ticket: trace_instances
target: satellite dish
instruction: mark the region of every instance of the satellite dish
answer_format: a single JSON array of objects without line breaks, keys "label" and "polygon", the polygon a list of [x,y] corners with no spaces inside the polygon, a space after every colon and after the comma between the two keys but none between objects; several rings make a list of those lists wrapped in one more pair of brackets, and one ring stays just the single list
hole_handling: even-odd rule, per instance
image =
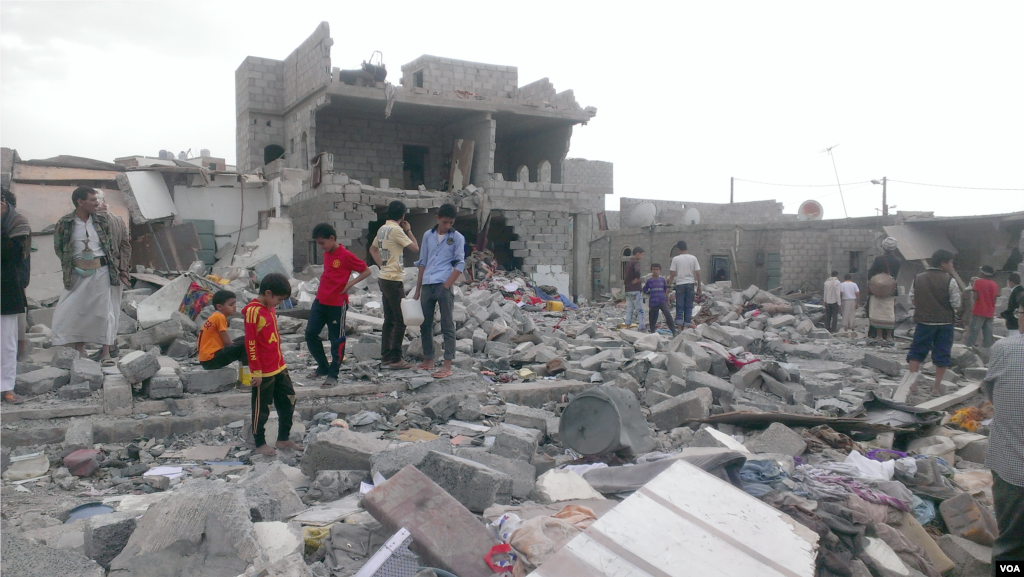
[{"label": "satellite dish", "polygon": [[691,225],[695,225],[700,224],[701,218],[699,210],[695,208],[688,208],[684,213],[684,224]]},{"label": "satellite dish", "polygon": [[657,208],[655,204],[651,202],[642,202],[635,207],[630,214],[627,222],[628,228],[638,228],[650,226],[655,224],[657,213]]},{"label": "satellite dish", "polygon": [[797,218],[802,221],[813,220],[821,220],[823,217],[823,208],[821,204],[814,200],[807,200],[801,204],[797,212]]}]

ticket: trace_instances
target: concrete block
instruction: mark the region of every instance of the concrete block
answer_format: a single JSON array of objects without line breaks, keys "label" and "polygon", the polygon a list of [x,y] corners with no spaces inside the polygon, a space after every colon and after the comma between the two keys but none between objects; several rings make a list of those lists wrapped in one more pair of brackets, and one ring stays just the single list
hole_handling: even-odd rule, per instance
[{"label": "concrete block", "polygon": [[541,436],[540,431],[503,423],[498,427],[494,445],[490,448],[490,452],[510,459],[516,459],[530,462],[536,452]]},{"label": "concrete block", "polygon": [[136,527],[136,521],[135,514],[130,512],[112,513],[90,517],[86,520],[84,535],[86,556],[92,559],[105,568],[109,568],[111,562],[124,548]]},{"label": "concrete block", "polygon": [[132,414],[133,401],[132,400],[132,389],[130,384],[123,375],[107,375],[104,380],[103,391],[103,399],[104,413],[110,415],[128,415]]},{"label": "concrete block", "polygon": [[316,473],[322,470],[370,470],[370,456],[387,449],[389,443],[369,435],[338,427],[333,427],[329,430],[315,434],[308,444],[301,459],[301,470],[308,477],[315,477]]},{"label": "concrete block", "polygon": [[135,333],[138,329],[137,322],[132,318],[126,314],[124,315],[119,315],[118,322],[117,335],[130,335]]},{"label": "concrete block", "polygon": [[484,351],[489,358],[494,358],[494,359],[506,357],[510,355],[512,351],[508,344],[497,341],[488,341],[484,347]]},{"label": "concrete block", "polygon": [[525,428],[538,430],[544,435],[548,434],[547,425],[548,420],[557,417],[553,412],[514,404],[507,404],[506,407],[504,422],[513,425]]},{"label": "concrete block", "polygon": [[681,352],[683,352],[695,362],[698,371],[705,372],[710,371],[712,363],[712,357],[706,350],[694,341],[689,341],[683,340]]},{"label": "concrete block", "polygon": [[207,371],[196,366],[196,370],[181,373],[183,387],[185,392],[206,394],[232,390],[238,381],[238,370],[228,367]]},{"label": "concrete block", "polygon": [[322,470],[317,473],[307,492],[307,497],[312,500],[327,502],[338,500],[352,491],[360,488],[362,480],[368,475],[368,471],[356,470]]},{"label": "concrete block", "polygon": [[460,395],[450,394],[437,397],[433,399],[423,407],[423,413],[433,420],[440,421],[447,421],[458,409],[461,399]]},{"label": "concrete block", "polygon": [[143,382],[142,393],[151,399],[178,398],[183,396],[184,391],[181,379],[173,369],[161,368],[156,374]]},{"label": "concrete block", "polygon": [[466,448],[457,450],[456,455],[484,465],[492,469],[508,475],[513,479],[512,496],[519,499],[527,499],[534,488],[537,475],[536,467],[529,462],[507,458],[488,452],[482,448]]},{"label": "concrete block", "polygon": [[782,314],[768,319],[768,325],[773,328],[777,329],[796,324],[796,317],[788,314]]},{"label": "concrete block", "polygon": [[169,345],[166,352],[167,356],[178,359],[189,357],[192,353],[193,349],[192,343],[179,338],[177,338]]},{"label": "concrete block", "polygon": [[72,419],[69,424],[66,432],[64,441],[65,449],[76,448],[93,448],[94,441],[93,428],[93,422],[83,419]]},{"label": "concrete block", "polygon": [[707,387],[712,391],[715,401],[719,401],[724,396],[728,401],[733,398],[735,391],[735,386],[728,381],[705,372],[695,371],[691,371],[686,377],[686,390],[690,391],[698,389],[702,387]]},{"label": "concrete block", "polygon": [[813,395],[804,387],[798,383],[790,382],[781,382],[766,373],[762,373],[761,377],[768,390],[774,394],[784,399],[789,404],[803,404],[809,406],[813,406]]},{"label": "concrete block", "polygon": [[992,551],[991,547],[980,545],[971,541],[955,535],[945,534],[934,541],[942,551],[956,566],[953,573],[957,577],[990,577],[992,573]]},{"label": "concrete block", "polygon": [[699,370],[698,366],[695,361],[684,353],[676,352],[667,354],[667,370],[669,375],[685,379],[688,373],[692,371]]},{"label": "concrete block", "polygon": [[87,477],[92,475],[99,467],[99,460],[102,456],[102,452],[95,449],[88,448],[77,450],[64,457],[63,463],[72,475],[79,477]]},{"label": "concrete block", "polygon": [[498,387],[498,394],[504,402],[532,406],[540,406],[550,401],[560,401],[563,395],[576,394],[589,387],[591,383],[571,380],[554,381],[537,381],[505,384]]},{"label": "concrete block", "polygon": [[902,363],[895,359],[875,353],[868,352],[864,354],[863,361],[864,365],[880,371],[887,375],[894,377],[898,377],[901,373],[902,367]]},{"label": "concrete block", "polygon": [[419,468],[422,472],[468,509],[475,512],[481,512],[493,504],[511,504],[513,482],[511,476],[488,467],[478,462],[448,454],[432,451],[427,454]]},{"label": "concrete block", "polygon": [[88,359],[81,358],[73,360],[69,384],[74,385],[85,383],[89,385],[92,390],[99,390],[102,386],[104,377],[101,364],[98,362]]},{"label": "concrete block", "polygon": [[793,349],[793,355],[800,358],[813,359],[826,359],[830,358],[828,350],[825,346],[809,344],[805,343],[805,344],[796,345]]},{"label": "concrete block", "polygon": [[93,391],[89,383],[80,383],[73,385],[67,385],[58,389],[58,396],[63,400],[79,400],[91,397]]},{"label": "concrete block", "polygon": [[68,347],[54,347],[50,366],[53,367],[70,371],[73,365],[74,360],[77,360],[80,356],[79,352],[76,349]]},{"label": "concrete block", "polygon": [[158,355],[152,352],[133,351],[119,358],[117,364],[118,368],[129,383],[133,384],[140,383],[153,376],[159,371],[160,367]]},{"label": "concrete block", "polygon": [[584,359],[580,363],[580,369],[587,371],[596,371],[600,369],[602,363],[617,358],[615,350],[606,349],[605,350]]},{"label": "concrete block", "polygon": [[421,556],[421,565],[441,568],[462,577],[489,577],[493,573],[483,561],[483,554],[498,542],[491,532],[463,505],[415,467],[407,466],[386,482],[377,487],[363,498],[361,505],[391,533],[405,526],[413,538],[412,550]]},{"label": "concrete block", "polygon": [[661,402],[650,408],[650,415],[648,419],[658,430],[665,431],[678,427],[689,420],[707,417],[713,402],[713,392],[707,388],[701,388],[696,390],[684,393],[669,400]]},{"label": "concrete block", "polygon": [[762,365],[759,361],[742,366],[736,373],[731,375],[730,382],[738,389],[745,389],[751,387],[756,380],[760,378]]},{"label": "concrete block", "polygon": [[371,474],[381,473],[385,478],[390,478],[407,465],[412,465],[419,468],[423,460],[429,452],[434,451],[447,454],[453,454],[451,442],[448,438],[440,438],[429,441],[411,443],[375,453],[369,459]]},{"label": "concrete block", "polygon": [[988,369],[984,367],[968,367],[963,369],[963,374],[964,378],[974,381],[980,381],[984,379],[987,375]]},{"label": "concrete block", "polygon": [[772,423],[762,434],[743,443],[752,453],[777,453],[796,457],[806,451],[806,443],[799,434],[781,423]]},{"label": "concrete block", "polygon": [[23,374],[17,374],[15,384],[15,390],[18,394],[29,397],[33,397],[46,393],[64,386],[68,384],[70,380],[70,371],[53,367],[48,367]]}]

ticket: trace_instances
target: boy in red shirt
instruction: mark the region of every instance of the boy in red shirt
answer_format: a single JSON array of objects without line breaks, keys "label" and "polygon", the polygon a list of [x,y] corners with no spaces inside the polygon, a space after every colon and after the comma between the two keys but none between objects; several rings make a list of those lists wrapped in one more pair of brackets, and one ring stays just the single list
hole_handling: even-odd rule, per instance
[{"label": "boy in red shirt", "polygon": [[271,456],[276,454],[276,450],[265,443],[265,428],[272,400],[279,418],[279,431],[276,447],[303,451],[303,446],[289,440],[293,417],[295,392],[282,354],[274,309],[283,301],[290,297],[291,288],[287,278],[278,272],[265,275],[260,284],[259,295],[243,308],[246,356],[252,375],[252,419],[256,453]]},{"label": "boy in red shirt", "polygon": [[[328,223],[320,223],[313,228],[312,237],[323,252],[323,271],[315,299],[311,307],[305,333],[307,347],[318,365],[314,376],[327,376],[321,388],[328,388],[336,385],[340,367],[343,358],[346,338],[345,321],[348,305],[348,290],[370,275],[370,271],[365,263],[337,242],[335,229]],[[331,347],[332,362],[328,364],[319,335],[326,324]],[[350,278],[353,271],[360,274],[355,279]]]},{"label": "boy in red shirt", "polygon": [[977,297],[972,312],[973,316],[964,342],[965,346],[974,346],[979,331],[983,335],[982,347],[988,349],[993,345],[994,341],[992,326],[995,309],[995,302],[1000,290],[998,284],[992,280],[995,272],[991,266],[985,265],[980,268],[982,276],[972,284]]}]

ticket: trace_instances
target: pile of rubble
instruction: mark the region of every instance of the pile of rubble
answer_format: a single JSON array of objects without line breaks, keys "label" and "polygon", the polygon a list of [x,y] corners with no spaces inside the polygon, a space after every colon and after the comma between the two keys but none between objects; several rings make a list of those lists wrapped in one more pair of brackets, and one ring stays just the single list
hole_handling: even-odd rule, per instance
[{"label": "pile of rubble", "polygon": [[[318,270],[309,270],[305,280],[294,280],[293,308],[278,311],[282,345],[297,387],[297,413],[291,436],[306,445],[302,454],[282,449],[275,459],[253,454],[247,390],[238,385],[236,368],[204,372],[194,360],[195,330],[209,310],[192,319],[175,308],[188,286],[202,278],[186,275],[163,286],[125,291],[117,367],[103,367],[69,349],[48,347],[46,326],[33,327],[34,360],[19,363],[18,392],[35,399],[14,410],[4,409],[3,575],[148,575],[274,576],[425,575],[568,575],[581,562],[614,553],[603,575],[635,570],[683,575],[674,555],[693,568],[746,567],[735,574],[987,576],[993,536],[991,474],[984,466],[987,407],[977,389],[986,367],[978,352],[956,344],[943,398],[910,396],[904,345],[874,346],[856,333],[833,335],[819,327],[821,308],[750,287],[739,292],[722,283],[707,285],[696,326],[677,335],[618,330],[623,308],[613,303],[557,312],[543,310],[550,292],[508,275],[456,288],[457,353],[453,377],[433,380],[427,372],[379,370],[381,307],[374,273],[351,296],[348,354],[338,388],[324,389],[305,376],[304,317]],[[420,327],[408,327],[407,357],[422,353]],[[230,284],[245,299],[254,295],[248,278]],[[59,417],[45,427],[32,427],[33,414]],[[230,333],[240,334],[240,319],[230,319]],[[278,420],[271,416],[267,436],[275,435]]]}]

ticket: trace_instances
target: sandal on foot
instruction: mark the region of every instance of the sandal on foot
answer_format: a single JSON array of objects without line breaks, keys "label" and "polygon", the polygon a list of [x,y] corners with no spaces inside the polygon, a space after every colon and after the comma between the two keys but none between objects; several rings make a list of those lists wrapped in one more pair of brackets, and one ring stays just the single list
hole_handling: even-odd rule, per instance
[{"label": "sandal on foot", "polygon": [[453,374],[451,370],[445,370],[443,369],[436,372],[432,373],[432,377],[436,379],[440,379],[448,377]]},{"label": "sandal on foot", "polygon": [[327,377],[321,386],[321,389],[327,389],[332,388],[338,385],[337,379],[333,377]]},{"label": "sandal on foot", "polygon": [[3,402],[11,404],[20,404],[25,402],[25,398],[17,394],[12,391],[4,391],[2,398]]},{"label": "sandal on foot", "polygon": [[111,367],[116,366],[116,362],[115,360],[111,358],[106,358],[108,359],[102,359],[100,362],[102,367]]},{"label": "sandal on foot", "polygon": [[385,367],[390,370],[404,370],[411,369],[415,368],[415,365],[405,362],[400,363],[402,364],[386,364]]}]

